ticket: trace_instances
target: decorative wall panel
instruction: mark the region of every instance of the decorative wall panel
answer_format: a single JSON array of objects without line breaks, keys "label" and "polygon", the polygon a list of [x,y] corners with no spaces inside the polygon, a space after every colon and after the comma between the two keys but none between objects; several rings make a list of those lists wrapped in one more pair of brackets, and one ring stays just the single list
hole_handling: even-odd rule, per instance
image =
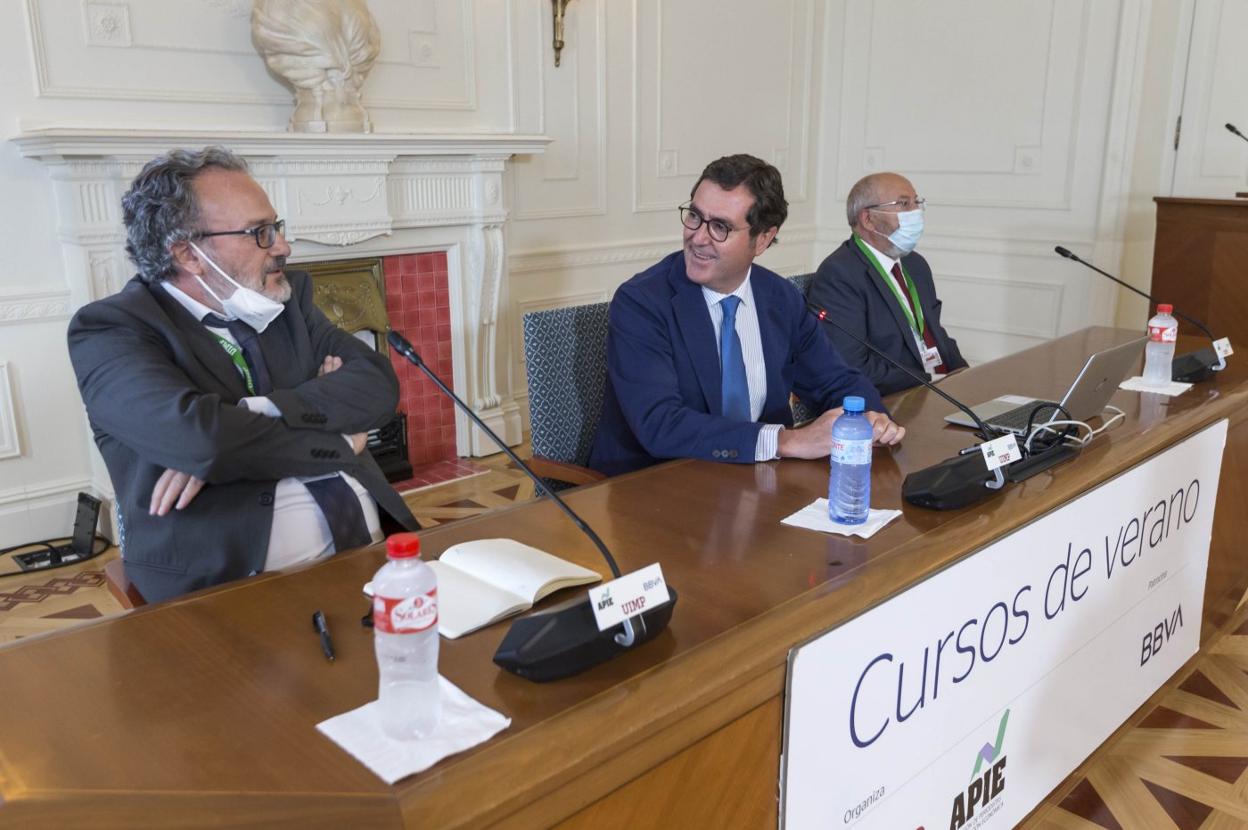
[{"label": "decorative wall panel", "polygon": [[[561,57],[561,67],[554,67],[550,37],[543,37],[542,48],[533,55],[539,63],[532,74],[540,79],[537,85],[542,122],[539,130],[553,140],[543,155],[518,159],[513,168],[514,217],[518,220],[600,215],[607,211],[607,141],[606,0],[582,0],[569,6],[564,21],[569,32]],[[542,2],[540,29],[544,36],[551,31],[551,5]]]},{"label": "decorative wall panel", "polygon": [[707,162],[724,155],[747,152],[774,163],[783,175],[790,203],[805,201],[808,175],[806,160],[811,127],[814,56],[814,4],[808,0],[766,3],[765,8],[754,2],[692,3],[669,0],[634,0],[633,134],[635,174],[634,211],[669,211],[687,199],[691,187]]},{"label": "decorative wall panel", "polygon": [[6,362],[0,362],[0,459],[17,457],[21,455],[21,450],[16,410],[14,403],[15,399],[10,372],[10,364]]}]

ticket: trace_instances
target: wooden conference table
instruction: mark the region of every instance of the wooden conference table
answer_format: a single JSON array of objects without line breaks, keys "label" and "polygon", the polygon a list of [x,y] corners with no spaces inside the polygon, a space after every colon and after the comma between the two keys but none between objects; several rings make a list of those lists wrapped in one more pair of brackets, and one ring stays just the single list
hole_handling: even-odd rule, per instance
[{"label": "wooden conference table", "polygon": [[[357,622],[367,605],[359,590],[383,560],[380,547],[353,552],[297,572],[254,578],[60,634],[0,648],[0,827],[200,827],[243,824],[310,827],[663,826],[775,827],[786,656],[791,646],[843,622],[1217,419],[1231,420],[1215,520],[1202,643],[1227,621],[1248,584],[1244,473],[1248,465],[1248,361],[1233,358],[1227,371],[1170,402],[1120,391],[1113,400],[1128,416],[1074,460],[960,512],[938,513],[901,504],[899,492],[904,473],[929,465],[972,443],[968,432],[941,424],[949,405],[922,388],[890,398],[891,411],[909,430],[904,446],[875,455],[873,505],[904,508],[904,516],[865,542],[781,526],[778,521],[826,492],[827,461],[740,465],[679,461],[574,491],[568,499],[609,544],[626,572],[658,560],[681,596],[670,628],[653,642],[580,676],[539,686],[497,670],[490,660],[507,624],[442,644],[441,672],[471,695],[512,718],[511,727],[476,749],[448,758],[425,773],[388,786],[316,730],[315,724],[375,698],[376,672],[370,632]],[[952,377],[944,388],[972,403],[1006,391],[1060,396],[1087,354],[1136,334],[1091,328]],[[427,531],[422,540],[429,555],[465,539],[512,536],[606,573],[591,544],[544,500]],[[316,608],[326,611],[339,659],[327,663],[309,621]]]}]

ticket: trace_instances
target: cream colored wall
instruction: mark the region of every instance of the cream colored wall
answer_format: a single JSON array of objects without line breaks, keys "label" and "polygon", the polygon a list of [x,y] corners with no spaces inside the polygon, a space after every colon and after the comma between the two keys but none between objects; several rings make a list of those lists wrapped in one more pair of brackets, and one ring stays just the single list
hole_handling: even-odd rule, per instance
[{"label": "cream colored wall", "polygon": [[[787,274],[809,271],[846,236],[842,202],[851,183],[865,172],[888,167],[908,173],[931,202],[923,251],[934,266],[949,325],[973,360],[989,359],[1078,327],[1113,320],[1113,294],[1050,253],[1055,243],[1097,260],[1142,269],[1144,201],[1158,179],[1165,107],[1148,97],[1170,80],[1182,46],[1174,42],[1175,3],[1146,0],[1060,0],[1026,4],[949,0],[939,4],[874,0],[572,0],[562,67],[554,68],[547,0],[370,0],[383,32],[383,54],[365,90],[377,131],[546,133],[553,139],[545,156],[518,159],[509,177],[508,269],[500,326],[516,388],[524,387],[519,317],[524,311],[608,298],[618,284],[680,245],[676,211],[705,162],[728,152],[752,152],[780,166],[791,203],[789,220],[763,264]],[[42,125],[282,129],[290,99],[250,47],[246,0],[7,0],[0,10],[0,138]],[[8,375],[13,416],[0,387],[0,545],[59,531],[70,524],[74,493],[94,476],[87,432],[63,345],[68,312],[83,300],[64,281],[48,172],[2,141],[0,153],[0,386]],[[9,436],[20,438],[20,454],[6,458]]]},{"label": "cream colored wall", "polygon": [[[1223,129],[1228,120],[1243,128],[1248,121],[1248,55],[1242,48],[1243,33],[1248,30],[1248,4],[1240,0],[1176,0],[1152,4],[1152,23],[1147,41],[1143,88],[1139,96],[1141,117],[1136,140],[1121,269],[1124,280],[1147,292],[1151,279],[1156,219],[1154,195],[1227,199],[1248,188],[1248,144]],[[1121,290],[1115,320],[1120,326],[1141,328],[1149,315],[1147,300]],[[1181,140],[1175,148],[1176,122],[1182,114]]]},{"label": "cream colored wall", "polygon": [[[543,119],[538,128],[555,139],[544,155],[517,160],[511,181],[513,212],[509,230],[510,330],[517,388],[524,387],[520,316],[528,311],[608,299],[617,285],[679,247],[681,229],[676,212],[707,162],[728,153],[749,152],[776,164],[784,177],[790,212],[778,244],[762,257],[762,264],[787,274],[808,271],[815,265],[816,205],[815,171],[820,136],[818,87],[825,5],[811,0],[759,3],[749,0],[721,0],[715,3],[600,0],[575,0],[568,12],[568,45],[556,70],[548,37],[543,37],[538,98]],[[541,3],[543,36],[550,31],[549,3]]]},{"label": "cream colored wall", "polygon": [[[1138,127],[1134,136],[1134,157],[1126,206],[1122,257],[1116,273],[1120,278],[1146,293],[1150,289],[1156,221],[1155,195],[1170,195],[1175,159],[1173,136],[1181,105],[1186,53],[1191,21],[1191,3],[1159,2],[1152,4],[1150,26],[1145,44],[1146,56],[1141,86]],[[1143,328],[1149,316],[1148,302],[1127,290],[1118,289],[1114,324],[1126,328]]]}]

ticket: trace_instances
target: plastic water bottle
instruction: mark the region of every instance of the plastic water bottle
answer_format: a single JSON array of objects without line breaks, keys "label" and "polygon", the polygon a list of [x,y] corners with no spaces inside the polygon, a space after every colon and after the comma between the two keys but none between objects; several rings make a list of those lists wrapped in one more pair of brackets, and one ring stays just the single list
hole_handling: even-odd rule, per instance
[{"label": "plastic water bottle", "polygon": [[1172,364],[1177,336],[1178,323],[1172,315],[1173,306],[1168,304],[1157,304],[1157,314],[1148,321],[1148,341],[1146,348],[1143,378],[1145,384],[1154,387],[1163,387],[1170,383],[1172,378]]},{"label": "plastic water bottle", "polygon": [[841,524],[863,524],[869,515],[873,427],[864,414],[865,404],[863,397],[849,396],[843,400],[843,413],[832,424],[832,443],[828,501],[830,519]]},{"label": "plastic water bottle", "polygon": [[425,737],[435,732],[440,716],[440,699],[437,663],[439,646],[436,574],[420,557],[420,540],[416,533],[397,533],[387,539],[387,562],[376,574],[373,581],[373,610],[375,649],[379,672],[379,702],[384,733],[394,738],[409,739]]}]

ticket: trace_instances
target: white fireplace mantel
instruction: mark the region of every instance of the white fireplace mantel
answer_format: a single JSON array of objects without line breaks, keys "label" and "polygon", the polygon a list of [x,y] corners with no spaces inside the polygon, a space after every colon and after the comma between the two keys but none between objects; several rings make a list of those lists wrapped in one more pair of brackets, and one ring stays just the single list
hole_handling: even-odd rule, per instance
[{"label": "white fireplace mantel", "polygon": [[[546,136],[502,134],[307,134],[264,132],[49,128],[27,130],[12,140],[23,156],[40,160],[49,167],[59,217],[58,229],[72,312],[84,304],[120,290],[133,271],[125,255],[119,201],[145,162],[172,148],[221,145],[245,157],[286,225],[294,262],[442,250],[447,252],[454,367],[453,387],[491,427],[513,445],[521,441],[521,418],[510,386],[508,340],[499,334],[498,311],[506,296],[504,227],[508,212],[501,178],[511,155],[542,153],[549,140]],[[457,449],[460,455],[482,455],[495,451],[490,441],[457,412]]]}]

